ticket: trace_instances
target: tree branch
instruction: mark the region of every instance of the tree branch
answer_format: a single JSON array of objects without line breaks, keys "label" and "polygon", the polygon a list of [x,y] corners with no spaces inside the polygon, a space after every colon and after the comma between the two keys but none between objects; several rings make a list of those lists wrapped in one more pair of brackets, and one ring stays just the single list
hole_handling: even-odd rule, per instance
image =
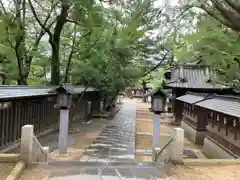
[{"label": "tree branch", "polygon": [[165,53],[163,57],[157,65],[152,68],[146,73],[145,73],[143,77],[147,76],[149,74],[153,71],[157,69],[158,67],[159,69],[159,67],[166,58],[169,53],[169,51]]},{"label": "tree branch", "polygon": [[234,30],[238,31],[238,28],[234,27],[229,21],[222,17],[216,15],[214,12],[203,5],[199,5],[201,6],[196,6],[194,7],[199,8],[203,10],[209,15],[224,25]]},{"label": "tree branch", "polygon": [[70,53],[68,57],[66,68],[65,72],[64,83],[67,83],[68,82],[69,70],[70,72],[72,58],[74,53],[74,49],[76,41],[76,33],[77,35],[76,28],[76,23],[74,26],[74,34],[72,40],[72,44]]},{"label": "tree branch", "polygon": [[45,27],[47,26],[43,24],[40,20],[32,4],[31,0],[28,0],[30,7],[31,10],[34,16],[34,17],[43,30],[48,33],[50,41],[52,40],[52,34],[49,28]]},{"label": "tree branch", "polygon": [[[40,32],[38,36],[36,36],[36,40],[32,47],[32,50],[30,51],[36,51],[40,42],[41,39],[44,35],[46,31],[44,31],[44,28],[41,28]],[[53,21],[47,26],[47,23],[51,16],[51,14],[53,10],[56,5],[56,4],[52,6],[50,11],[43,24],[44,27],[48,26],[47,27],[47,29],[50,29],[53,24],[55,23],[56,19]],[[26,70],[27,68],[25,76],[28,76],[29,73],[31,68],[32,58],[33,60],[33,55],[30,55],[26,60]]]},{"label": "tree branch", "polygon": [[239,22],[240,17],[236,17],[239,16],[234,12],[224,7],[223,4],[219,3],[219,1],[215,0],[211,0],[211,1],[214,5],[215,8],[219,11],[223,18],[224,18],[231,23],[232,26],[235,26],[239,28],[239,24],[240,20]]},{"label": "tree branch", "polygon": [[0,2],[1,8],[2,8],[5,15],[7,14],[7,12],[3,3],[2,0],[0,0]]},{"label": "tree branch", "polygon": [[235,2],[231,0],[224,0],[226,4],[227,4],[233,9],[240,15],[240,4]]},{"label": "tree branch", "polygon": [[72,23],[79,25],[82,25],[80,23],[74,20],[68,19],[66,19],[67,22]]}]

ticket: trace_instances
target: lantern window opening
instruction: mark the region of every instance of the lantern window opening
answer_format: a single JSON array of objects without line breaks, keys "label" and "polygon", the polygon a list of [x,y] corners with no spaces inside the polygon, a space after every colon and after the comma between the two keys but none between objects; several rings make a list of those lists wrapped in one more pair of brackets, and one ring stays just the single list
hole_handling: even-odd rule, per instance
[{"label": "lantern window opening", "polygon": [[184,102],[183,114],[184,115],[186,115],[186,107]]},{"label": "lantern window opening", "polygon": [[195,113],[194,112],[194,105],[192,105],[192,117],[194,118]]},{"label": "lantern window opening", "polygon": [[191,105],[189,103],[189,116],[191,116]]},{"label": "lantern window opening", "polygon": [[192,105],[190,105],[190,114],[192,117],[193,110]]},{"label": "lantern window opening", "polygon": [[197,120],[198,118],[198,117],[196,113],[195,112],[194,119]]},{"label": "lantern window opening", "polygon": [[239,120],[235,119],[233,121],[233,126],[235,127],[239,122]]},{"label": "lantern window opening", "polygon": [[156,95],[154,96],[153,97],[153,111],[156,112],[160,112],[160,113],[165,111],[165,104],[166,106],[165,102],[166,100],[164,96],[160,95],[161,96]]},{"label": "lantern window opening", "polygon": [[225,115],[224,117],[224,123],[226,126],[227,123],[227,119]]}]

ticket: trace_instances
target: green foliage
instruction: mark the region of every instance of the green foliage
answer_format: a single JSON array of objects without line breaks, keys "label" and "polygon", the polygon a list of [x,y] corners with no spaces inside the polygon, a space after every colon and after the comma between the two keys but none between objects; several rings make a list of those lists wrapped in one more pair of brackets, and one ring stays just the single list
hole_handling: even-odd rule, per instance
[{"label": "green foliage", "polygon": [[[0,48],[1,70],[7,73],[8,83],[25,83],[37,85],[48,84],[52,81],[51,73],[55,70],[59,70],[60,78],[60,82],[66,82],[94,87],[102,90],[105,97],[108,97],[110,102],[116,95],[127,87],[135,85],[145,73],[159,62],[161,58],[153,58],[153,60],[148,59],[164,50],[160,39],[151,38],[149,35],[152,30],[159,27],[153,18],[155,11],[153,6],[154,0],[137,0],[131,1],[104,3],[92,0],[85,1],[79,0],[68,0],[64,1],[56,0],[52,1],[46,0],[40,2],[31,0],[23,0],[16,3],[12,3],[12,7],[0,7],[0,31],[1,35],[0,40]],[[68,15],[60,21],[60,17],[64,11]],[[57,34],[53,34],[60,30],[60,41],[57,41]],[[60,29],[56,29],[56,25],[60,22],[63,25]],[[53,61],[53,53],[60,56]],[[59,47],[59,52],[55,49]],[[53,64],[57,62],[57,67]]]},{"label": "green foliage", "polygon": [[219,22],[203,14],[199,19],[196,27],[196,31],[189,34],[183,36],[184,44],[181,48],[175,50],[175,54],[180,61],[189,60],[187,61],[196,59],[200,57],[203,61],[204,64],[211,66],[218,76],[216,80],[239,86],[239,82],[238,80],[240,76],[239,72],[240,68],[240,55],[239,50],[240,46],[238,33],[235,32],[219,23]]}]

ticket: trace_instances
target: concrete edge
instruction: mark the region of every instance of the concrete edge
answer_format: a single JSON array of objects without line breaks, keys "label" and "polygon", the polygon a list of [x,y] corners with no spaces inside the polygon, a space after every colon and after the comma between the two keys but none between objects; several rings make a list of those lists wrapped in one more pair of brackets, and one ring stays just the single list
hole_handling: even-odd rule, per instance
[{"label": "concrete edge", "polygon": [[5,180],[17,180],[20,176],[22,172],[23,172],[26,167],[26,165],[23,161],[19,161],[16,165],[12,171]]},{"label": "concrete edge", "polygon": [[0,154],[0,162],[5,163],[14,162],[18,162],[20,159],[20,154]]},{"label": "concrete edge", "polygon": [[186,166],[216,166],[220,165],[224,166],[231,165],[240,165],[240,159],[183,159],[183,165]]},{"label": "concrete edge", "polygon": [[[15,141],[13,145],[11,145],[8,147],[1,150],[0,149],[0,153],[5,153],[10,152],[14,150],[19,147],[21,143],[20,140],[16,140],[18,141]],[[45,136],[54,132],[58,130],[58,126],[57,125],[53,125],[52,128],[49,129],[36,135],[37,139],[38,138]]]}]

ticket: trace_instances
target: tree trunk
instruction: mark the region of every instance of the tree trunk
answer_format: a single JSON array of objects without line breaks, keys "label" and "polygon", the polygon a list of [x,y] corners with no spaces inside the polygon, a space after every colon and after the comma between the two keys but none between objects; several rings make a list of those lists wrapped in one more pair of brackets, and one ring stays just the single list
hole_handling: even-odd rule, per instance
[{"label": "tree trunk", "polygon": [[69,6],[68,1],[63,1],[62,3],[61,12],[57,21],[56,24],[53,35],[52,39],[50,39],[50,43],[52,47],[52,51],[51,68],[51,84],[54,85],[59,85],[60,83],[60,60],[59,56],[60,42],[60,38],[63,27],[67,21],[66,17],[67,18]]},{"label": "tree trunk", "polygon": [[28,85],[27,81],[27,77],[22,75],[19,77],[18,84],[19,85]]},{"label": "tree trunk", "polygon": [[147,90],[146,85],[147,84],[144,80],[142,83],[143,95],[142,99],[144,103],[145,102],[146,104],[147,100],[147,97],[144,96]]},{"label": "tree trunk", "polygon": [[[214,10],[210,8],[209,8],[205,5],[202,4],[200,7],[202,9],[209,15],[214,18],[221,23],[227,27],[235,31],[240,32],[240,4],[229,0],[225,0],[222,2],[221,2],[217,0],[209,0],[212,2]],[[216,9],[219,13],[219,14],[215,12]],[[230,6],[231,8],[227,7]]]},{"label": "tree trunk", "polygon": [[59,85],[60,83],[60,66],[59,51],[59,44],[55,42],[54,41],[54,45],[52,45],[52,50],[51,65],[51,84],[54,85]]},{"label": "tree trunk", "polygon": [[71,53],[68,59],[66,67],[64,79],[64,83],[68,83],[69,79],[69,72],[71,68],[71,60],[73,53]]}]

